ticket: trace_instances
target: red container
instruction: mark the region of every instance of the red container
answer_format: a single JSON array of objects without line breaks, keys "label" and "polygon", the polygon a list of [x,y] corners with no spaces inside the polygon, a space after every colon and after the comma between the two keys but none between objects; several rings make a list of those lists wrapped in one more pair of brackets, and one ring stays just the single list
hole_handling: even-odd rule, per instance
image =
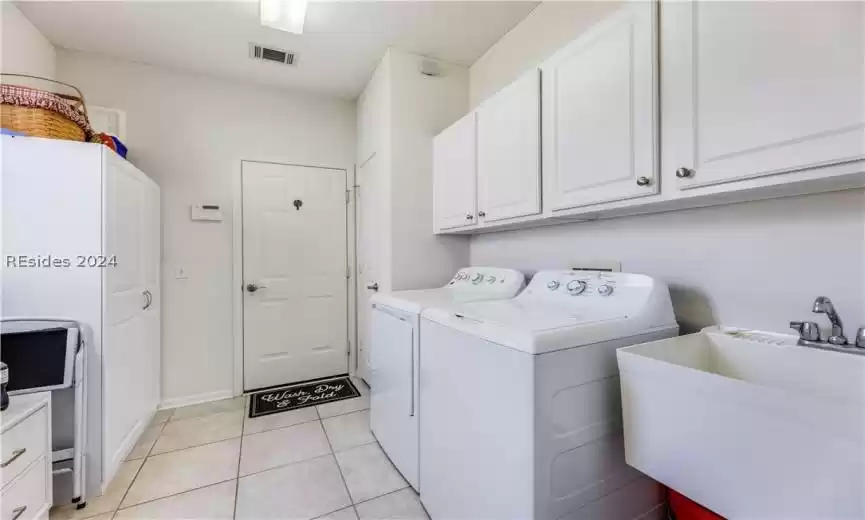
[{"label": "red container", "polygon": [[725,520],[724,518],[673,490],[668,488],[668,500],[669,506],[674,515],[675,520]]}]

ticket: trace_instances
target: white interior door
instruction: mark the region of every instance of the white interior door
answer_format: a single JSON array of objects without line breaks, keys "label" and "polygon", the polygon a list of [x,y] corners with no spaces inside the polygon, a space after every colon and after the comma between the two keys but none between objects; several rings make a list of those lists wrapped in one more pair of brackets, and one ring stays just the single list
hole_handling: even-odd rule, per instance
[{"label": "white interior door", "polygon": [[645,1],[625,6],[543,63],[543,152],[544,184],[550,199],[544,202],[555,210],[655,194],[659,187],[656,177],[657,164],[656,73],[656,2]]},{"label": "white interior door", "polygon": [[110,161],[105,178],[105,253],[108,258],[116,258],[116,266],[104,268],[104,329],[102,355],[103,399],[102,419],[103,435],[103,480],[109,482],[135,441],[134,434],[141,429],[143,421],[155,410],[153,373],[155,369],[151,341],[144,312],[148,302],[145,285],[145,271],[148,228],[148,181],[141,175],[117,161]]},{"label": "white interior door", "polygon": [[243,269],[244,291],[243,329],[244,352],[244,389],[248,390],[347,373],[347,312],[346,173],[342,170],[252,162],[242,164],[243,213]]},{"label": "white interior door", "polygon": [[379,290],[387,290],[387,281],[381,277],[389,251],[386,240],[388,219],[387,219],[381,160],[378,154],[373,154],[368,160],[360,165],[357,172],[356,206],[357,210],[357,259],[358,271],[356,292],[357,296],[358,351],[357,374],[370,383],[369,346],[369,324],[371,308],[368,299]]}]

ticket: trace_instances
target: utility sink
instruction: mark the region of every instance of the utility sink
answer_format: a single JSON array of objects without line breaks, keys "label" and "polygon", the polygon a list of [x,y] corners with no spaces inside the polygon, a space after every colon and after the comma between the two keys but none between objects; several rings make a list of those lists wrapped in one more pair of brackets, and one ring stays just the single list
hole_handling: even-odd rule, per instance
[{"label": "utility sink", "polygon": [[796,336],[712,327],[699,333],[623,348],[617,351],[622,391],[626,460],[632,466],[728,519],[836,520],[865,518],[865,356],[796,346]]}]

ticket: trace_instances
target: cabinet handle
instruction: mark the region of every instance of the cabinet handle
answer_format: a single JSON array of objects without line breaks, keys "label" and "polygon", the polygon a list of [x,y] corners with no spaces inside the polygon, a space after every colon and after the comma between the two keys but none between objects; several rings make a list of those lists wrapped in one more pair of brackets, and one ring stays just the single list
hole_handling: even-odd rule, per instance
[{"label": "cabinet handle", "polygon": [[12,516],[10,520],[16,520],[27,510],[27,506],[25,505],[26,506],[21,506],[16,508],[12,510]]},{"label": "cabinet handle", "polygon": [[0,468],[5,468],[26,452],[26,448],[21,448],[23,449],[18,449],[13,451],[11,457],[7,460],[1,463],[0,464]]},{"label": "cabinet handle", "polygon": [[691,169],[684,167],[680,167],[680,168],[676,170],[676,177],[681,179],[693,177],[694,173],[695,173],[693,169]]},{"label": "cabinet handle", "polygon": [[478,216],[482,218],[486,216],[485,212],[483,211],[479,211],[478,214]]},{"label": "cabinet handle", "polygon": [[636,181],[637,185],[643,187],[648,186],[651,184],[651,180],[647,177],[643,176],[639,177],[638,177]]},{"label": "cabinet handle", "polygon": [[475,217],[471,214],[467,214],[466,216],[466,220],[473,220],[474,218]]},{"label": "cabinet handle", "polygon": [[144,304],[143,310],[145,310],[149,308],[152,304],[152,293],[148,290],[146,290],[142,292],[142,293],[145,298],[145,306]]}]

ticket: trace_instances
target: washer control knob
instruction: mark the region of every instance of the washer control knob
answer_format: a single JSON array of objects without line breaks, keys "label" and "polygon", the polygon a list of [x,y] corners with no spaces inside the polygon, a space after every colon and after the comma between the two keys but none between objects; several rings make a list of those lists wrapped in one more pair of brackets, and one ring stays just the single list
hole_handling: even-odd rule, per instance
[{"label": "washer control knob", "polygon": [[569,282],[566,287],[569,293],[573,296],[578,295],[584,292],[586,288],[586,282],[579,280],[574,280]]},{"label": "washer control knob", "polygon": [[555,280],[551,280],[553,281],[548,282],[547,287],[549,290],[553,291],[558,289],[560,285],[560,282]]},{"label": "washer control knob", "polygon": [[479,284],[484,279],[484,275],[480,273],[476,273],[471,279],[472,283],[477,284]]},{"label": "washer control knob", "polygon": [[488,276],[486,279],[487,282],[491,284],[495,282],[496,281],[496,277],[494,276]]},{"label": "washer control knob", "polygon": [[611,285],[606,284],[598,287],[597,290],[598,293],[603,296],[608,296],[612,294],[614,289]]}]

